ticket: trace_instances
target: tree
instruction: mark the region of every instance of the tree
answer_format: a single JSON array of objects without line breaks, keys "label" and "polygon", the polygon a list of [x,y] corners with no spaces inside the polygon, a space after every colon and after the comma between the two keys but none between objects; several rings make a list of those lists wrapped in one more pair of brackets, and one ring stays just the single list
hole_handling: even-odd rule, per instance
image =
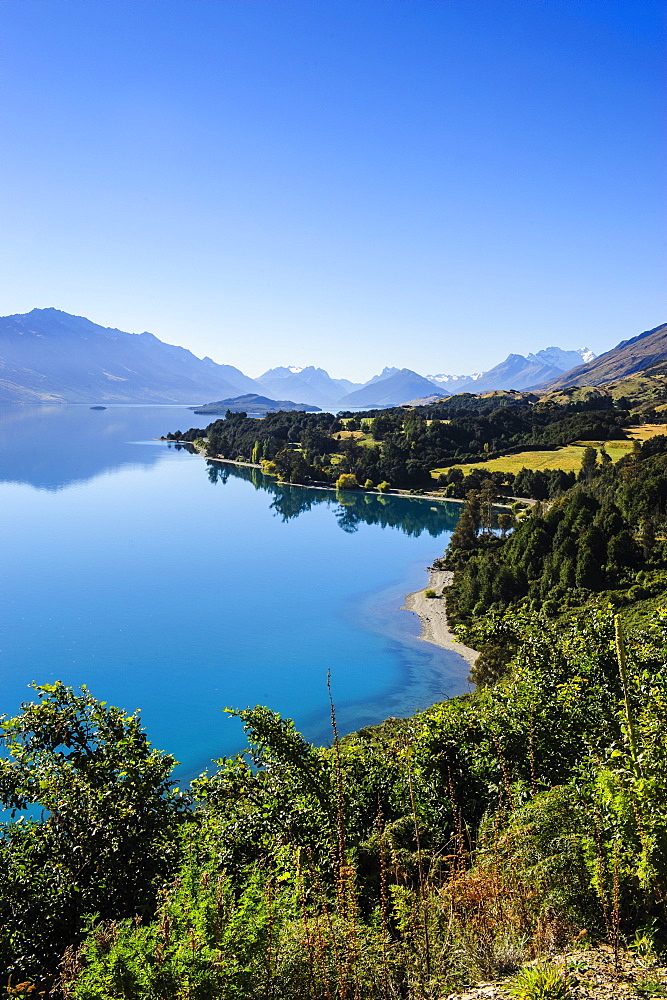
[{"label": "tree", "polygon": [[480,522],[480,503],[479,494],[475,491],[471,491],[468,495],[455,529],[450,539],[447,553],[452,553],[458,550],[469,550],[475,548]]},{"label": "tree", "polygon": [[355,489],[359,486],[356,475],[352,474],[342,474],[337,478],[335,486],[337,490],[342,491]]},{"label": "tree", "polygon": [[274,460],[276,466],[280,477],[287,482],[296,483],[308,481],[312,478],[312,470],[306,461],[302,453],[294,448],[287,447],[279,451]]},{"label": "tree", "polygon": [[650,559],[654,551],[656,543],[656,526],[655,517],[647,516],[642,523],[641,536],[641,542],[645,559]]},{"label": "tree", "polygon": [[496,484],[490,479],[486,479],[482,484],[480,496],[480,511],[481,523],[485,534],[490,534],[493,527],[493,512],[492,508],[497,496]]},{"label": "tree", "polygon": [[579,476],[580,481],[588,483],[594,478],[597,467],[597,449],[591,446],[587,446],[583,452]]},{"label": "tree", "polygon": [[40,701],[23,705],[19,716],[1,719],[0,806],[11,811],[45,809],[41,821],[30,820],[7,824],[0,840],[0,963],[7,973],[42,980],[56,968],[65,948],[80,939],[86,915],[98,913],[104,918],[152,914],[163,880],[172,873],[178,854],[176,831],[189,801],[172,789],[174,758],[151,748],[136,714],[130,715],[96,700],[84,687],[79,695],[59,682],[35,688]]},{"label": "tree", "polygon": [[507,531],[511,529],[515,523],[515,519],[512,513],[508,511],[502,511],[498,516],[498,526],[501,531],[503,539],[506,537]]}]

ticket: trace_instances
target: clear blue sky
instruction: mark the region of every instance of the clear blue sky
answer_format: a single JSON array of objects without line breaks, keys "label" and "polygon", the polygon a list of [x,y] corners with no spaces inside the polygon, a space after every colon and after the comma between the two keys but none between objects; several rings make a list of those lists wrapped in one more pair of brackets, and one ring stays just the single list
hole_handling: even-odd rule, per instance
[{"label": "clear blue sky", "polygon": [[51,305],[126,330],[151,333],[255,374],[274,364],[317,364],[338,377],[366,379],[385,365],[407,366],[423,373],[462,373],[489,367],[511,351],[525,353],[553,344],[568,348],[586,345],[598,352],[665,320],[665,3],[651,0],[89,0],[0,0],[0,315]]}]

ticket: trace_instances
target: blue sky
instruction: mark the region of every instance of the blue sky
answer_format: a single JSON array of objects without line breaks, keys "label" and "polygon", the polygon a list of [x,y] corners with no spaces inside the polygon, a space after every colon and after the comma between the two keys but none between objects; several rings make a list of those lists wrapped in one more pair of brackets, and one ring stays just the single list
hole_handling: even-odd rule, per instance
[{"label": "blue sky", "polygon": [[405,366],[424,373],[462,373],[490,367],[510,352],[525,353],[553,344],[601,351],[665,320],[665,5],[651,0],[161,0],[0,0],[0,315],[51,305],[121,329],[150,332],[255,375],[274,364],[317,364],[337,376],[364,380],[386,365]]}]

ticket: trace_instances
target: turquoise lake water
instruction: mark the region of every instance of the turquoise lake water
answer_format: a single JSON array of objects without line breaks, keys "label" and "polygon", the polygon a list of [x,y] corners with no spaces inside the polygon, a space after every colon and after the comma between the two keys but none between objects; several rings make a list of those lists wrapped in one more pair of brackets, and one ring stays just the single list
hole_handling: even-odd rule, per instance
[{"label": "turquoise lake water", "polygon": [[86,685],[96,697],[131,711],[139,707],[152,744],[177,755],[181,779],[197,774],[219,756],[241,750],[244,742],[240,724],[222,713],[223,707],[265,704],[291,717],[310,740],[330,742],[326,677],[329,669],[341,732],[410,712],[467,690],[468,667],[460,657],[420,641],[418,619],[400,608],[407,593],[426,585],[425,567],[443,551],[458,516],[458,507],[423,500],[281,487],[255,470],[208,462],[153,438],[170,430],[185,429],[199,420],[181,406],[111,406],[100,412],[84,406],[0,405],[0,519],[2,571],[0,583],[0,713],[14,713],[30,695],[30,681]]}]

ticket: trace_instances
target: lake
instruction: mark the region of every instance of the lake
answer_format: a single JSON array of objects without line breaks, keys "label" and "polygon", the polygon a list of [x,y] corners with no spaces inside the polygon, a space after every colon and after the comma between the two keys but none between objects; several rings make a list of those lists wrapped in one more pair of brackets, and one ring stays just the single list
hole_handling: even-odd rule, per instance
[{"label": "lake", "polygon": [[152,744],[177,755],[181,780],[193,777],[219,756],[240,751],[245,743],[239,721],[223,714],[223,708],[265,704],[292,718],[309,740],[331,741],[326,680],[330,669],[340,731],[403,715],[467,690],[467,664],[455,654],[419,641],[419,620],[400,608],[407,593],[426,585],[426,566],[444,550],[458,515],[458,506],[412,498],[333,492],[280,485],[254,469],[210,462],[154,438],[169,431],[186,429],[200,419],[178,406],[113,406],[97,411],[81,405],[0,405],[0,410],[0,516],[3,570],[0,585],[0,712],[12,714],[31,696],[27,684],[60,681],[76,687],[85,684],[96,697],[131,711],[139,707]]}]

